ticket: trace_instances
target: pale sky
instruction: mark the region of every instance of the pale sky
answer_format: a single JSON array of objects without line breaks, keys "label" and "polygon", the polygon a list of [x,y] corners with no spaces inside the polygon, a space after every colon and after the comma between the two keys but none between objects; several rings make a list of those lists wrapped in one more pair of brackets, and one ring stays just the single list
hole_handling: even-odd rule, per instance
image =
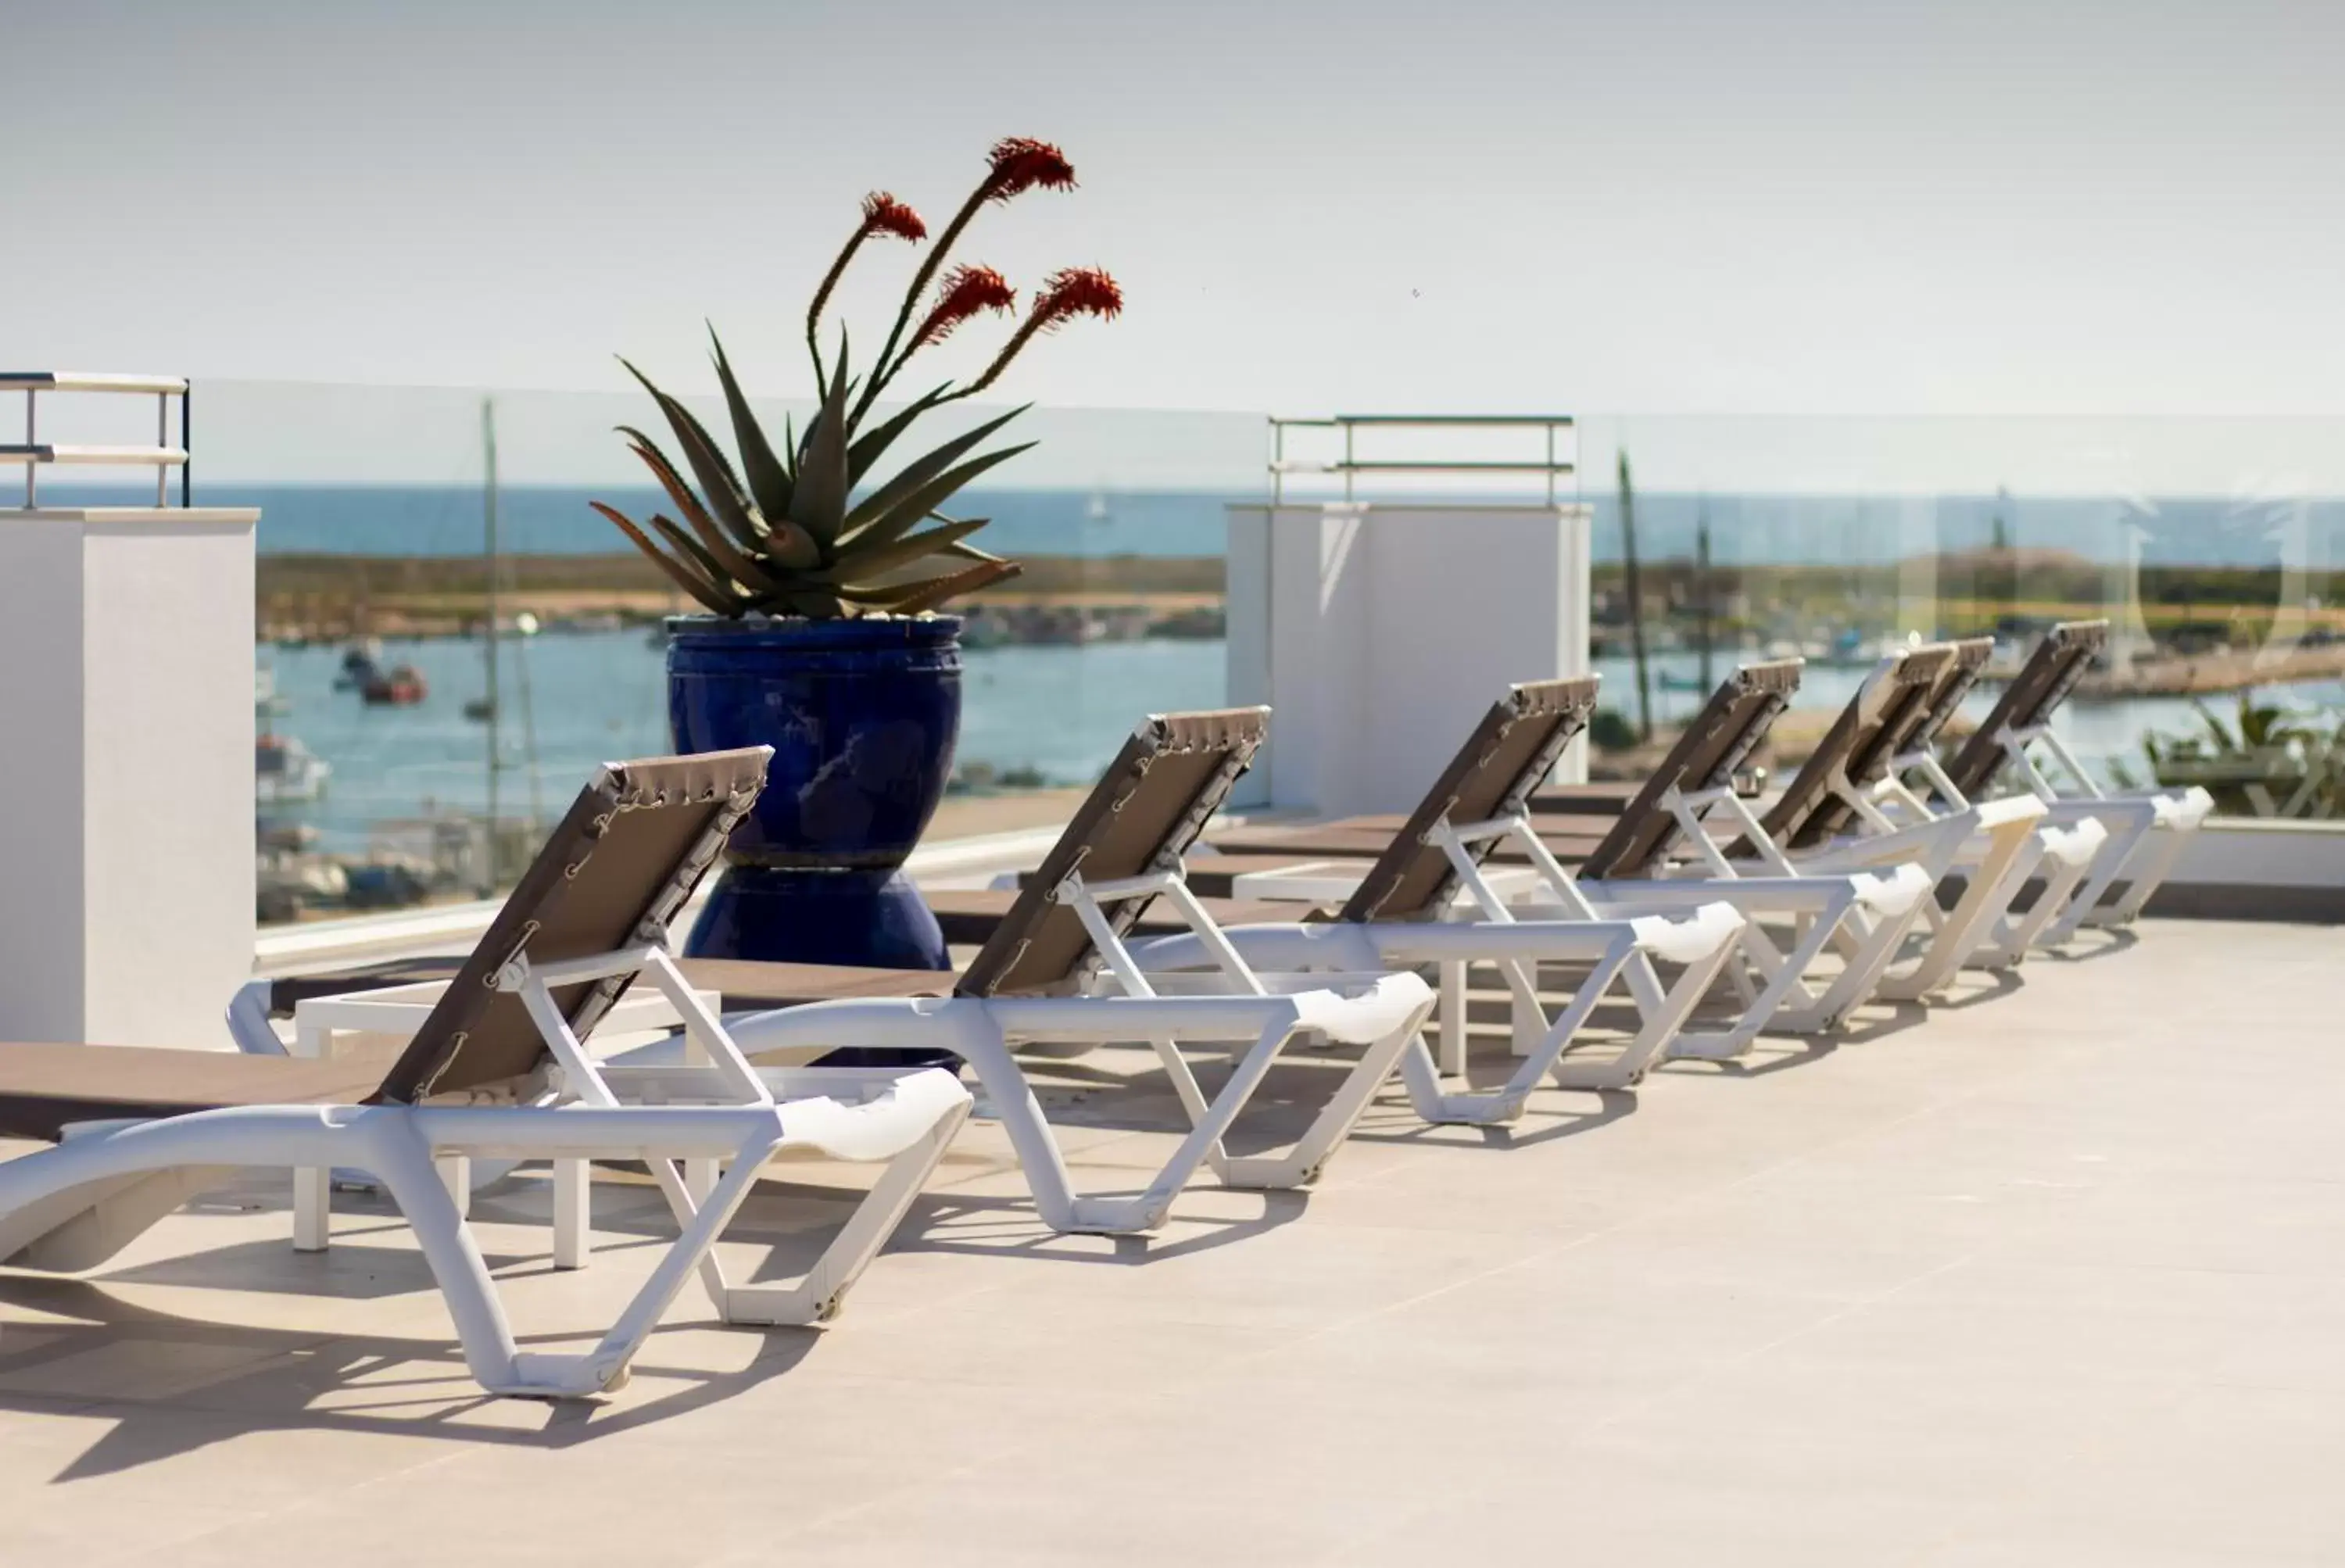
[{"label": "pale sky", "polygon": [[[753,388],[781,398],[807,390],[797,322],[866,189],[887,187],[940,223],[973,180],[992,138],[1022,133],[1062,143],[1083,185],[987,214],[962,251],[1029,287],[1059,264],[1105,264],[1124,283],[1128,314],[1040,344],[1006,390],[1058,405],[1313,412],[1340,410],[1939,413],[2345,413],[2343,5],[2062,0],[1476,4],[594,4],[0,0],[11,129],[0,172],[0,360],[15,366],[396,384],[622,391],[618,351],[685,387],[706,387],[700,320],[716,319]],[[844,298],[872,339],[910,258],[896,250]]]}]

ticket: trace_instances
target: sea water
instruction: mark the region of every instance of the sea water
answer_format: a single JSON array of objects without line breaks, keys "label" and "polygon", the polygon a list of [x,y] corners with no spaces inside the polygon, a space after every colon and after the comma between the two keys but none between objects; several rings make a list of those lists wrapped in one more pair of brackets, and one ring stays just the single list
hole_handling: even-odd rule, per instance
[{"label": "sea water", "polygon": [[[386,640],[384,661],[414,664],[431,687],[428,700],[412,708],[367,707],[355,691],[335,689],[342,653],[326,646],[265,652],[287,709],[263,725],[299,738],[334,769],[323,799],[272,809],[269,820],[305,822],[320,829],[323,848],[360,851],[377,824],[450,812],[482,813],[489,800],[488,726],[463,717],[463,705],[486,694],[485,645],[478,639]],[[1030,783],[1081,786],[1093,779],[1133,727],[1152,712],[1223,706],[1229,699],[1226,646],[1219,640],[1142,640],[1069,646],[1021,646],[965,650],[960,768]],[[543,820],[563,808],[597,763],[668,751],[663,651],[639,628],[552,633],[502,643],[498,815]],[[2127,758],[2138,774],[2144,731],[2194,732],[2200,723],[2187,699],[2150,698],[2064,708],[2059,727],[2088,759]],[[1804,674],[1799,707],[1829,712],[1844,703],[1863,677],[1863,668],[1812,666]],[[1636,700],[1632,661],[1609,657],[1597,661],[1607,705],[1633,717]],[[1684,720],[1700,705],[1700,693],[1654,687],[1650,696],[1657,725]],[[1673,652],[1651,659],[1652,676],[1693,677],[1697,657]],[[1437,751],[1456,744],[1477,716],[1460,712],[1426,743]],[[2283,695],[2298,704],[2345,698],[2345,691],[2297,687]],[[1995,693],[1981,689],[1969,699],[1973,718],[1983,717]],[[2224,697],[2209,706],[2228,721],[2233,700]],[[1721,677],[1736,660],[1721,651],[1712,664]]]}]

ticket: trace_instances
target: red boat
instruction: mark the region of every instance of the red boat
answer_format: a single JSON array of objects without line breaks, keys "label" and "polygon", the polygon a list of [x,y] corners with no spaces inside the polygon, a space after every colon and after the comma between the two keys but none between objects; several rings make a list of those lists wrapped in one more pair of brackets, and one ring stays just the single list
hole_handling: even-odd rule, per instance
[{"label": "red boat", "polygon": [[362,699],[369,705],[407,706],[421,703],[428,694],[428,687],[420,671],[411,665],[402,663],[392,667],[386,672],[370,673],[360,685]]}]

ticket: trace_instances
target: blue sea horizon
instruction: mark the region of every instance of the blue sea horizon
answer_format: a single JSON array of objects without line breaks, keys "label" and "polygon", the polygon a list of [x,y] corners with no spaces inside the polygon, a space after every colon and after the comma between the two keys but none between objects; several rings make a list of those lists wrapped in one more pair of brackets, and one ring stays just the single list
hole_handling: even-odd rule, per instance
[{"label": "blue sea horizon", "polygon": [[[1921,554],[1977,550],[2000,543],[2118,564],[2137,553],[2145,564],[2333,569],[2345,558],[2345,504],[2324,497],[2286,504],[2244,504],[2224,497],[2136,498],[1656,493],[1636,497],[1639,553],[1649,560],[1691,558],[1704,524],[1719,565],[1863,565]],[[951,515],[991,519],[981,542],[1000,555],[1213,558],[1227,554],[1226,506],[1264,497],[1227,492],[1100,489],[969,490],[953,502]],[[204,504],[259,506],[261,553],[442,556],[477,555],[484,546],[482,496],[477,485],[282,485],[198,480],[196,498]],[[599,499],[640,517],[669,506],[664,495],[646,487],[510,485],[500,490],[499,538],[508,555],[556,555],[624,552],[625,541],[586,504]],[[1609,563],[1624,554],[1617,495],[1608,491],[1583,497],[1593,511],[1593,557]],[[145,504],[152,491],[53,484],[42,492],[52,503]]]}]

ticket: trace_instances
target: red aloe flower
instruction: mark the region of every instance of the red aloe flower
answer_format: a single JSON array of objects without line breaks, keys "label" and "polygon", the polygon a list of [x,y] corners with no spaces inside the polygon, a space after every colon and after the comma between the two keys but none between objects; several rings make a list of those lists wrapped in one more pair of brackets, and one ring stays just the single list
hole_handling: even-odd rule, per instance
[{"label": "red aloe flower", "polygon": [[990,268],[962,265],[949,272],[941,282],[937,300],[912,338],[912,350],[940,342],[961,323],[984,310],[1001,313],[1014,308],[1017,294],[999,271]]},{"label": "red aloe flower", "polygon": [[1059,147],[1032,138],[1010,137],[997,143],[989,154],[990,172],[980,188],[980,199],[1003,202],[1030,188],[1069,189],[1076,186],[1075,171]]},{"label": "red aloe flower", "polygon": [[1076,315],[1089,314],[1110,320],[1121,313],[1123,300],[1120,288],[1107,272],[1095,269],[1065,269],[1052,275],[1035,296],[1026,318],[979,380],[950,394],[948,402],[973,396],[993,384],[1032,338],[1051,331]]},{"label": "red aloe flower", "polygon": [[1031,324],[1039,331],[1051,331],[1076,314],[1091,314],[1108,321],[1120,314],[1123,304],[1120,287],[1106,271],[1096,269],[1069,268],[1051,275],[1036,297],[1031,311]]},{"label": "red aloe flower", "polygon": [[927,227],[917,212],[887,191],[868,194],[862,204],[862,235],[887,234],[912,242],[922,241],[927,236]]}]

